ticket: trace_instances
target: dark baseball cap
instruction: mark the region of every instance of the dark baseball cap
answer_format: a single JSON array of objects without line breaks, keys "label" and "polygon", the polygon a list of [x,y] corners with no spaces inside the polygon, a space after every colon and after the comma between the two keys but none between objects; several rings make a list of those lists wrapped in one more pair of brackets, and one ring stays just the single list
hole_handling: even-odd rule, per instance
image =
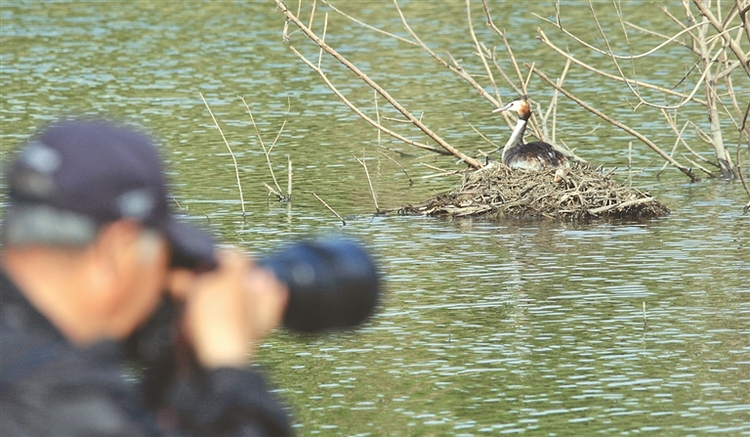
[{"label": "dark baseball cap", "polygon": [[[135,129],[102,120],[65,120],[49,126],[31,139],[22,149],[16,161],[9,166],[6,176],[9,187],[10,204],[4,218],[3,233],[12,232],[12,227],[29,229],[30,217],[37,217],[36,232],[46,232],[55,226],[54,220],[68,220],[76,223],[83,232],[87,229],[96,230],[103,224],[122,219],[131,219],[164,234],[172,246],[172,265],[191,268],[212,268],[215,264],[213,239],[207,233],[179,221],[171,212],[162,162],[155,145],[149,136]],[[50,220],[40,219],[44,215],[57,218]]]}]

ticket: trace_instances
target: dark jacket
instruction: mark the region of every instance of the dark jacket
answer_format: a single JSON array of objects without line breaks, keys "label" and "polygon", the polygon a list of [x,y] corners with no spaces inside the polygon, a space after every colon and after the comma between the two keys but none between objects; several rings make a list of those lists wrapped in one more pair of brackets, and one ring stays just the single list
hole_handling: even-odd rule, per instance
[{"label": "dark jacket", "polygon": [[0,271],[0,436],[157,436],[161,435],[276,436],[292,435],[286,413],[268,391],[261,375],[252,371],[223,368],[206,373],[199,393],[179,401],[179,413],[190,420],[189,429],[177,424],[185,421],[165,420],[163,415],[144,409],[139,384],[134,378],[128,378],[119,345],[112,342],[102,342],[87,348],[81,348],[71,345],[56,328],[30,304],[12,282]]}]

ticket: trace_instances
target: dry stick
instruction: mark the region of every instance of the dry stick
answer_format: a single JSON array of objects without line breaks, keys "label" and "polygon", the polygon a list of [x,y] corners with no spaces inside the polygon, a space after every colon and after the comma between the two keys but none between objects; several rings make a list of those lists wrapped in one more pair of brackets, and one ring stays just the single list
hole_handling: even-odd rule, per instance
[{"label": "dry stick", "polygon": [[364,27],[374,31],[396,39],[402,42],[409,43],[407,44],[418,45],[415,42],[386,31],[376,28],[349,15],[340,10],[335,7],[328,1],[322,0],[322,2],[336,12],[348,19]]},{"label": "dry stick", "polygon": [[687,143],[683,141],[683,144],[685,147],[691,154],[705,163],[709,164],[715,167],[720,168],[719,164],[708,159],[700,155],[691,148]]},{"label": "dry stick", "polygon": [[737,9],[746,34],[748,40],[750,40],[750,21],[748,18],[748,13],[750,13],[750,3],[745,4],[744,6],[739,3],[743,0],[735,0],[735,6]]},{"label": "dry stick", "polygon": [[[521,86],[520,92],[510,79],[500,67],[493,55],[493,63],[508,84],[509,83],[521,95],[528,95],[527,85],[529,77],[525,82],[518,63],[516,59],[512,48],[507,38],[507,34],[504,30],[500,30],[493,22],[486,0],[482,0],[484,13],[487,19],[487,24],[501,39],[506,50],[506,52],[516,74],[518,81]],[[536,115],[532,113],[532,117],[530,121],[529,126],[532,131],[533,136],[543,141],[547,140],[536,119]],[[502,113],[509,127],[515,127],[508,113]]]},{"label": "dry stick", "polygon": [[[671,118],[665,110],[661,110],[665,118],[675,134],[676,138],[673,146],[670,152],[670,156],[674,157],[674,155],[679,144],[681,143],[687,145],[683,138],[684,133],[685,129],[689,126],[689,122],[686,122],[683,126],[678,133],[674,119]],[[665,161],[655,176],[659,177],[669,163]],[[675,118],[676,120],[676,113]]]},{"label": "dry stick", "polygon": [[[325,14],[323,32],[322,34],[321,41],[325,41],[326,33],[327,33],[328,19],[328,15],[327,13]],[[319,52],[317,67],[319,69],[321,69],[322,60],[323,56],[323,51],[322,46]],[[312,28],[312,24],[308,27]],[[313,4],[313,8],[316,7]],[[314,9],[313,9],[313,13],[314,13]]]},{"label": "dry stick", "polygon": [[[725,147],[720,122],[719,111],[717,103],[720,99],[716,92],[715,85],[715,78],[711,78],[706,81],[705,92],[708,105],[707,106],[711,136],[711,143],[715,151],[715,154],[720,164],[720,169],[722,176],[732,178],[733,174],[731,156]],[[705,54],[702,58],[705,63],[708,56],[708,52],[703,41],[698,41],[701,45],[701,49]],[[705,64],[705,71],[709,72],[715,59]],[[717,51],[717,59],[725,50],[723,47]]]},{"label": "dry stick", "polygon": [[628,187],[632,189],[632,141],[629,142],[628,153]]},{"label": "dry stick", "polygon": [[288,161],[288,175],[287,194],[288,200],[291,201],[292,197],[292,186],[293,170],[292,161],[289,155],[287,155]]},{"label": "dry stick", "polygon": [[424,50],[440,64],[447,68],[469,83],[478,93],[492,103],[496,107],[500,107],[500,102],[496,100],[493,96],[486,91],[483,86],[479,83],[455,62],[451,65],[429,48],[415,33],[408,24],[396,0],[393,0],[395,6],[404,27],[410,35],[416,42]]},{"label": "dry stick", "polygon": [[487,153],[492,153],[501,149],[502,147],[503,146],[499,146],[487,137],[474,126],[467,117],[466,115],[462,113],[462,116],[466,122],[474,132],[478,134],[481,138],[491,145],[494,149]]},{"label": "dry stick", "polygon": [[662,93],[672,95],[688,101],[693,101],[706,106],[706,102],[695,97],[694,96],[695,92],[691,93],[690,99],[686,99],[686,94],[644,82],[629,79],[625,79],[605,72],[593,67],[586,63],[579,60],[570,54],[556,46],[555,44],[550,41],[544,32],[540,29],[538,29],[539,37],[538,39],[543,43],[562,56],[570,60],[577,65],[585,69],[612,80],[627,82],[638,87],[652,89]]},{"label": "dry stick", "polygon": [[[446,175],[453,174],[458,173],[456,172],[460,172],[456,170],[450,170],[442,169],[438,167],[425,163],[420,163],[421,165],[429,168],[435,170],[442,172]],[[423,176],[423,178],[426,177],[432,177],[430,176]]]},{"label": "dry stick", "polygon": [[750,76],[750,59],[742,50],[738,43],[727,34],[723,25],[717,19],[710,10],[706,8],[705,4],[700,0],[693,0],[693,2],[701,13],[721,36],[725,43],[732,51],[738,60],[740,61],[748,76]]},{"label": "dry stick", "polygon": [[470,35],[477,51],[477,53],[480,58],[485,71],[493,87],[494,94],[498,97],[499,92],[496,84],[491,70],[483,53],[482,48],[478,40],[474,30],[472,21],[470,0],[465,0],[465,4],[467,16],[467,23]]},{"label": "dry stick", "polygon": [[361,159],[354,155],[352,155],[364,168],[370,189],[374,204],[376,209],[376,213],[381,213],[378,205],[375,191],[372,184],[368,169],[364,160],[364,150],[363,152],[363,158]]},{"label": "dry stick", "polygon": [[691,170],[680,164],[667,154],[660,149],[657,145],[638,132],[610,117],[580,100],[562,87],[560,87],[543,73],[534,67],[531,67],[533,72],[536,74],[550,85],[581,106],[585,109],[603,119],[609,123],[625,131],[638,139],[647,145],[658,154],[689,177],[694,182],[699,179]]},{"label": "dry stick", "polygon": [[244,200],[238,166],[235,155],[234,155],[230,146],[223,132],[202,93],[199,93],[213,120],[215,125],[219,131],[222,138],[228,150],[233,161],[239,192],[243,217],[244,218],[246,217],[246,213],[244,204]]},{"label": "dry stick", "polygon": [[[495,46],[492,50],[488,49],[484,43],[480,42],[483,51],[482,52],[481,56],[487,57],[488,59],[492,60],[494,65],[496,65],[495,58]],[[498,89],[494,75],[490,75],[489,78],[495,93],[495,97],[498,102],[502,100],[500,96],[499,89]]]},{"label": "dry stick", "polygon": [[426,135],[451,154],[463,161],[470,166],[477,169],[482,167],[482,163],[475,159],[464,154],[452,146],[431,130],[423,123],[407,110],[386,91],[353,64],[328,45],[315,34],[289,11],[282,0],[275,0],[275,1],[287,18],[293,22],[305,35],[327,53],[346,67],[387,100],[391,105],[416,126]]},{"label": "dry stick", "polygon": [[269,192],[270,193],[274,194],[279,200],[285,200],[284,195],[277,191],[265,182],[261,183],[266,187]]},{"label": "dry stick", "polygon": [[[312,8],[311,10],[309,22],[308,27],[312,28],[313,24],[314,17],[316,10],[316,0],[313,0]],[[299,11],[300,13],[299,9],[298,12],[297,17],[299,17]]]},{"label": "dry stick", "polygon": [[[552,116],[552,131],[550,136],[549,136],[553,145],[556,141],[557,110],[559,94],[557,90],[555,90],[547,111],[544,116],[542,123],[545,128],[547,125],[547,121],[551,112]],[[567,59],[565,65],[561,74],[557,80],[557,85],[562,86],[565,78],[569,70],[570,66],[572,62]]]},{"label": "dry stick", "polygon": [[[674,39],[679,35],[681,35],[684,31],[688,33],[690,37],[695,37],[692,33],[693,28],[700,26],[698,25],[693,25],[689,28],[682,23],[679,19],[677,19],[662,6],[657,7],[674,22],[682,27],[683,30],[672,36],[664,35],[660,33],[637,25],[631,22],[624,22],[630,27],[638,31],[647,35],[658,37],[665,40],[665,44],[670,43],[678,45],[691,51],[696,55],[699,54],[695,52],[692,47],[678,39]],[[662,43],[659,48],[663,45]]]},{"label": "dry stick", "polygon": [[688,155],[683,154],[682,156],[695,167],[704,172],[710,176],[713,176],[712,172],[701,165],[697,162],[687,156]]},{"label": "dry stick", "polygon": [[[631,72],[633,78],[637,80],[637,76],[635,64],[635,60],[633,57],[633,50],[632,46],[624,20],[621,7],[619,3],[615,2],[614,1],[614,5],[623,34],[625,38],[630,56]],[[640,96],[640,90],[639,93]]]},{"label": "dry stick", "polygon": [[[376,120],[377,124],[379,125],[381,124],[380,113],[378,105],[377,91],[373,90],[374,96],[374,101]],[[382,131],[379,129],[377,129],[377,144],[382,147],[382,136],[381,138]]]},{"label": "dry stick", "polygon": [[406,176],[409,181],[409,185],[413,185],[413,181],[404,167],[396,160],[395,159],[384,152],[380,151],[381,154],[392,161],[393,162],[399,167]]},{"label": "dry stick", "polygon": [[[735,91],[733,82],[730,76],[726,76],[724,79],[726,83],[727,90],[727,94],[729,95],[734,112],[741,117],[743,112],[739,105],[737,98],[737,94]],[[729,116],[731,121],[733,122],[738,131],[742,131],[743,128],[734,117],[730,112],[728,108],[724,104],[722,100],[719,100],[725,113]],[[750,130],[747,131],[748,135],[750,135]]]},{"label": "dry stick", "polygon": [[[553,21],[547,18],[541,16],[535,13],[532,13],[533,16],[556,27],[566,35],[586,48],[602,55],[610,57],[613,56],[619,59],[631,59],[634,55],[623,56],[602,50],[586,42],[575,35],[562,26],[560,16],[559,1],[555,1],[556,11],[556,21]],[[636,58],[644,57],[667,44],[663,43],[650,51],[636,56]],[[681,32],[671,38],[676,40],[684,31]],[[690,26],[694,28],[698,26]]]},{"label": "dry stick", "polygon": [[322,199],[314,192],[310,193],[317,199],[328,209],[341,221],[343,225],[347,225],[344,219],[332,208]]},{"label": "dry stick", "polygon": [[[412,123],[408,120],[397,118],[390,117],[383,115],[379,115],[378,113],[378,118],[384,120],[396,123],[406,124],[410,124]],[[425,112],[421,112],[420,115],[420,121],[423,117]]]},{"label": "dry stick", "polygon": [[[692,122],[687,122],[679,132],[673,118],[669,116],[665,110],[661,110],[667,122],[673,131],[677,139],[676,144],[680,143],[697,158],[718,168],[719,168],[719,164],[711,161],[707,159],[693,150],[690,146],[684,139],[683,135],[685,130]],[[674,148],[671,154],[670,152],[670,156],[674,156]],[[713,172],[708,172],[709,176],[713,176]]]},{"label": "dry stick", "polygon": [[302,60],[307,65],[321,77],[324,82],[339,99],[347,106],[364,120],[373,126],[387,134],[409,145],[432,152],[445,155],[450,155],[450,152],[406,138],[402,135],[383,126],[365,114],[355,105],[348,100],[333,84],[328,78],[324,71],[319,69],[302,55],[295,47],[289,46],[290,50]]},{"label": "dry stick", "polygon": [[[282,191],[279,185],[275,176],[270,158],[270,151],[266,147],[263,141],[259,130],[255,122],[251,111],[244,98],[240,96],[240,98],[245,106],[251,119],[251,121],[255,129],[260,143],[264,152],[269,169],[270,172],[278,193]],[[283,199],[283,196],[280,197]]]}]

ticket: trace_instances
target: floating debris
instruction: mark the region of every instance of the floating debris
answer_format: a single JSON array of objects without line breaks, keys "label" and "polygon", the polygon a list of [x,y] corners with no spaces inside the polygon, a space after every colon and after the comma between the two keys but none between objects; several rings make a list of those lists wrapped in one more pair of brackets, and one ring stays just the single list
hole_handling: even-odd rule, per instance
[{"label": "floating debris", "polygon": [[645,192],[624,185],[610,178],[612,172],[603,173],[583,164],[573,164],[571,168],[554,168],[538,171],[512,169],[498,162],[492,162],[483,168],[465,175],[460,188],[446,194],[440,194],[417,205],[406,205],[399,210],[399,214],[459,217],[477,217],[489,219],[512,218],[516,219],[529,218],[568,219],[612,218],[641,220],[663,216],[670,213],[669,208]]}]

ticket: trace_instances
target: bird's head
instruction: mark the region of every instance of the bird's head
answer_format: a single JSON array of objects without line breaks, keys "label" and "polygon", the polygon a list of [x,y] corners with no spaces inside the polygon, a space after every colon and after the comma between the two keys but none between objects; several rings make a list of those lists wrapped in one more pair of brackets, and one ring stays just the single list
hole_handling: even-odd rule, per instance
[{"label": "bird's head", "polygon": [[518,114],[519,118],[526,120],[530,117],[531,113],[530,106],[528,100],[528,96],[522,96],[508,103],[507,104],[492,111],[493,113],[513,110]]}]

